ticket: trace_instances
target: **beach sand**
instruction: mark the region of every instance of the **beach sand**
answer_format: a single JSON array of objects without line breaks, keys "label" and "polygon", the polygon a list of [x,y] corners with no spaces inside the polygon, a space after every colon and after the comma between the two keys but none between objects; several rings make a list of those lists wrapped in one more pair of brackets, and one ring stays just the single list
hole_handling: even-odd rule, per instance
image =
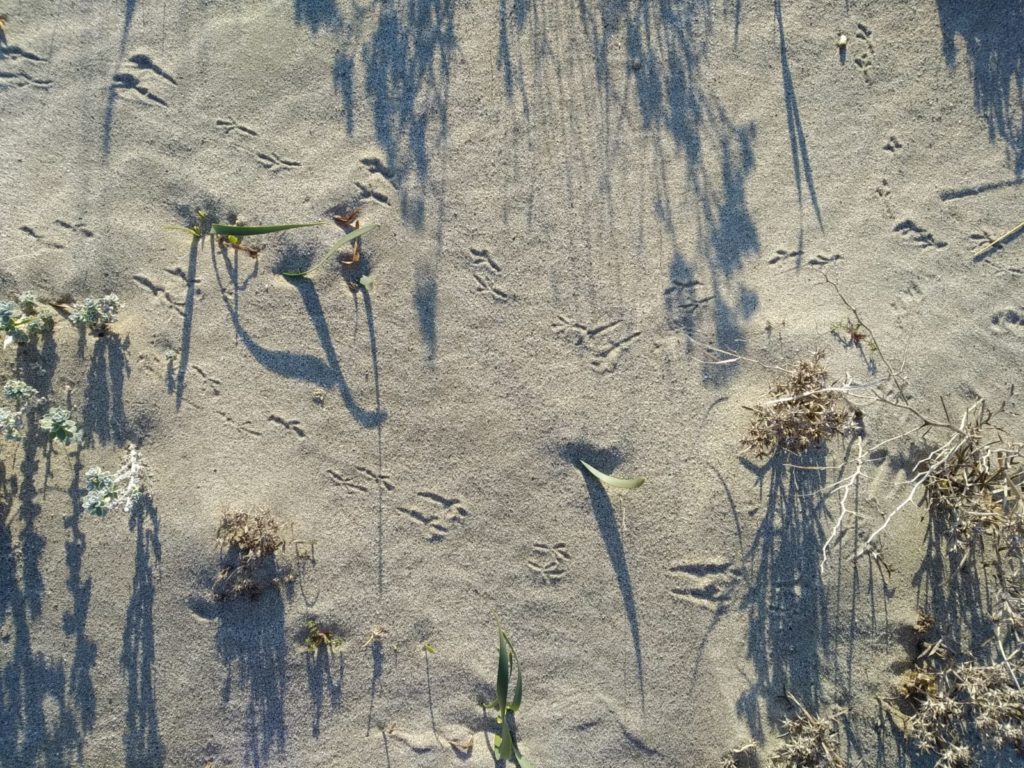
[{"label": "beach sand", "polygon": [[[757,363],[711,364],[707,343],[782,368],[822,350],[833,378],[873,382],[886,374],[873,353],[841,345],[831,330],[852,315],[823,277],[836,281],[926,412],[962,411],[977,395],[1001,403],[1024,368],[1021,241],[974,259],[973,249],[1022,220],[1024,11],[1020,2],[561,2],[538,0],[40,2],[8,0],[0,67],[0,282],[6,300],[27,289],[52,302],[116,292],[125,304],[111,335],[83,336],[62,320],[39,350],[6,349],[4,367],[75,413],[86,435],[77,451],[36,439],[3,449],[8,496],[0,539],[0,767],[35,766],[489,766],[493,716],[479,706],[494,695],[499,621],[523,662],[519,744],[535,767],[716,766],[728,751],[754,741],[768,754],[797,699],[815,713],[846,712],[841,743],[851,765],[906,766],[906,744],[878,706],[914,653],[905,637],[921,611],[925,524],[916,505],[893,519],[876,560],[849,557],[892,505],[907,467],[886,461],[822,573],[822,548],[839,512],[826,474],[743,455],[750,406],[765,399],[774,374]],[[284,525],[295,580],[254,600],[214,601],[223,510],[266,509]],[[262,248],[257,260],[169,227],[195,224],[194,210],[255,225],[315,221],[358,207],[367,225],[358,273],[374,275],[373,289],[351,292],[336,261],[305,281],[279,275],[312,262],[342,233],[333,223],[245,240]],[[130,515],[87,516],[80,505],[86,468],[118,466],[129,442],[141,447],[150,498]],[[301,645],[311,616],[335,628],[347,642],[341,654],[309,656]],[[647,478],[639,490],[609,493],[582,472],[580,459],[617,476]],[[912,418],[883,409],[868,434],[896,434]],[[846,455],[842,440],[795,463],[838,465]],[[315,563],[296,557],[293,540],[315,540]],[[1012,396],[1003,425],[1022,427]]]}]

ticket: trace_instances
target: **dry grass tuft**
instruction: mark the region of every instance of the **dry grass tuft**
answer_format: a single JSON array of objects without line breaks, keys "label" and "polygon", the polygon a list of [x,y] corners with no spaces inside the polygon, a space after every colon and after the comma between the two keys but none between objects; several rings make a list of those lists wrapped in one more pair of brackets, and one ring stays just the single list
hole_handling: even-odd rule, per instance
[{"label": "dry grass tuft", "polygon": [[842,388],[828,386],[828,374],[821,362],[822,354],[818,353],[809,360],[800,362],[787,378],[773,385],[769,391],[771,398],[768,402],[750,408],[754,415],[748,435],[741,443],[743,447],[759,458],[768,458],[780,450],[795,454],[800,454],[834,436],[845,432],[851,425],[852,415],[842,394]]},{"label": "dry grass tuft", "polygon": [[840,713],[835,713],[826,717],[812,715],[797,699],[790,697],[799,710],[796,716],[785,721],[783,729],[783,743],[775,749],[769,759],[769,765],[779,768],[845,768],[846,764],[840,753],[838,726]]},{"label": "dry grass tuft", "polygon": [[235,512],[225,511],[217,533],[217,542],[226,550],[236,550],[241,560],[247,562],[274,555],[285,543],[279,523],[267,513],[259,512]]},{"label": "dry grass tuft", "polygon": [[267,589],[278,586],[291,578],[291,569],[277,563],[275,554],[286,546],[279,522],[265,512],[247,512],[225,511],[216,535],[222,550],[222,567],[214,587],[215,596],[220,599],[248,596],[254,598]]}]

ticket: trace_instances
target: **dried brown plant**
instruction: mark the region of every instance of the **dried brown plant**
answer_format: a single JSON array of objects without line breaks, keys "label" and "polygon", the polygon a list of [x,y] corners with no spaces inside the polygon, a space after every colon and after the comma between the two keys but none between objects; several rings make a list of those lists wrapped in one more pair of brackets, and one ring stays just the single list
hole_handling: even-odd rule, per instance
[{"label": "dried brown plant", "polygon": [[843,395],[843,387],[829,386],[827,372],[822,364],[822,353],[817,353],[809,360],[800,362],[787,378],[772,385],[769,391],[770,401],[749,408],[754,414],[747,437],[740,442],[744,448],[759,458],[768,458],[780,450],[795,454],[800,454],[847,430],[852,422],[852,414]]},{"label": "dried brown plant", "polygon": [[842,712],[834,713],[826,717],[813,715],[794,696],[789,697],[799,711],[795,716],[786,720],[783,727],[783,743],[774,750],[769,759],[769,765],[779,768],[843,768],[847,765],[840,752],[838,725]]},{"label": "dried brown plant", "polygon": [[266,589],[277,586],[291,579],[291,569],[276,562],[275,553],[285,548],[285,540],[281,533],[281,524],[264,511],[225,511],[217,532],[217,540],[222,549],[222,566],[214,586],[214,594],[219,599],[223,599],[243,596],[256,597]]}]

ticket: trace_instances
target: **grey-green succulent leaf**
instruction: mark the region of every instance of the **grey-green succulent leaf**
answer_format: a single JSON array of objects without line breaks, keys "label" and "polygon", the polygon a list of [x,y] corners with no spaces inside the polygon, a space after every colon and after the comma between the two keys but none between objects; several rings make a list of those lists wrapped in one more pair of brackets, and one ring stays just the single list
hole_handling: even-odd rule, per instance
[{"label": "grey-green succulent leaf", "polygon": [[602,483],[609,487],[626,490],[630,490],[638,488],[646,481],[644,477],[627,479],[615,477],[601,472],[586,462],[581,460],[581,463],[588,471],[592,475]]}]

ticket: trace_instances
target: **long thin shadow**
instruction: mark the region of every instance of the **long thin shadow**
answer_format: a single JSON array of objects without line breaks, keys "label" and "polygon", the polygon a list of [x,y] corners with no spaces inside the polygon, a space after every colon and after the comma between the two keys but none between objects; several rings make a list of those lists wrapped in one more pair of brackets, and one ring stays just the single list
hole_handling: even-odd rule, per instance
[{"label": "long thin shadow", "polygon": [[325,692],[330,706],[331,710],[337,710],[341,707],[343,689],[345,661],[343,654],[338,654],[340,662],[337,682],[334,678],[331,666],[334,655],[323,648],[306,657],[307,680],[311,697],[313,702],[313,714],[312,735],[318,738],[321,732],[321,722],[325,701]]},{"label": "long thin shadow", "polygon": [[[788,468],[786,456],[778,455],[762,466],[743,461],[755,475],[757,484],[765,490],[765,513],[750,548],[748,557],[753,566],[753,580],[743,602],[748,614],[748,654],[757,677],[755,685],[738,703],[738,714],[746,715],[752,735],[761,739],[763,729],[756,706],[743,712],[739,706],[762,695],[771,706],[791,693],[813,710],[820,701],[822,658],[829,633],[827,596],[820,577],[819,558],[824,538],[823,523],[825,512],[822,496],[825,471]],[[800,457],[799,464],[809,467],[821,467],[826,463],[823,451],[809,451]],[[793,621],[794,616],[802,617],[798,630]]]},{"label": "long thin shadow", "polygon": [[[1006,143],[1007,157],[1017,177],[1024,175],[1024,115],[1022,111],[1022,92],[1024,88],[1024,40],[1020,33],[1024,26],[1024,7],[1019,0],[1009,0],[974,3],[963,0],[936,0],[941,30],[942,49],[948,68],[956,67],[959,54],[964,50],[969,63],[974,92],[974,109],[986,120],[990,142],[999,139]],[[959,47],[955,41],[958,36],[962,40]]]},{"label": "long thin shadow", "polygon": [[370,702],[368,710],[366,735],[370,734],[373,721],[374,709],[377,697],[380,690],[381,679],[383,672],[383,663],[384,657],[383,642],[378,638],[374,638],[370,645],[372,657],[372,670],[370,696]]},{"label": "long thin shadow", "polygon": [[[107,94],[102,125],[102,158],[104,163],[109,156],[111,143],[111,136],[113,124],[114,108],[117,89],[113,82],[107,89]],[[136,0],[126,0],[124,18],[118,56],[118,62],[123,57],[134,16]]]},{"label": "long thin shadow", "polygon": [[[799,207],[803,206],[803,186],[806,185],[819,228],[823,228],[822,216],[817,198],[806,140],[800,116],[798,102],[788,59],[785,37],[781,0],[775,0],[775,13],[779,34],[779,51],[787,118],[787,125],[790,141],[795,185]],[[802,248],[802,227],[800,247]]]},{"label": "long thin shadow", "polygon": [[187,281],[179,358],[179,364],[175,382],[175,393],[176,409],[180,409],[186,388],[186,377],[189,361],[192,329],[194,316],[198,259],[198,252],[200,244],[200,238],[193,238],[189,253],[189,261],[186,281]]},{"label": "long thin shadow", "polygon": [[579,469],[585,481],[592,510],[616,577],[618,587],[623,600],[624,609],[630,632],[634,653],[641,699],[641,710],[645,708],[645,696],[644,673],[639,624],[635,598],[625,552],[611,500],[603,485],[583,469],[580,460],[609,472],[622,461],[616,452],[599,449],[585,443],[569,443],[560,450],[560,457],[570,462]]},{"label": "long thin shadow", "polygon": [[287,735],[284,711],[288,651],[284,629],[284,601],[278,589],[269,589],[253,600],[237,599],[221,603],[220,622],[217,633],[217,646],[227,673],[221,694],[224,703],[243,696],[245,736],[243,765],[260,768],[270,762],[271,751],[284,755]]},{"label": "long thin shadow", "polygon": [[221,296],[233,324],[237,337],[256,360],[267,369],[279,375],[316,384],[327,389],[337,389],[345,406],[356,421],[364,428],[377,427],[386,419],[386,414],[379,409],[372,411],[364,409],[356,402],[344,376],[330,334],[315,284],[311,280],[299,279],[292,281],[300,295],[325,356],[325,360],[308,354],[268,349],[257,342],[249,333],[241,322],[239,309],[232,304],[228,297],[225,283],[215,253],[213,264]]},{"label": "long thin shadow", "polygon": [[66,585],[72,600],[72,608],[63,614],[63,628],[65,635],[74,637],[74,652],[69,675],[69,688],[79,712],[83,732],[91,731],[96,721],[96,696],[91,674],[97,660],[97,645],[86,633],[87,616],[91,600],[92,578],[82,578],[83,557],[86,545],[86,538],[79,525],[82,510],[81,499],[84,495],[80,485],[82,466],[81,453],[76,453],[73,468],[73,478],[70,485],[72,500],[72,514],[65,518],[64,526],[69,535],[65,541],[65,557],[68,569]]},{"label": "long thin shadow", "polygon": [[127,418],[124,410],[123,395],[126,376],[130,371],[122,340],[109,334],[97,339],[94,344],[87,379],[83,417],[84,432],[90,440],[97,439],[102,445],[112,440],[116,443],[123,441],[127,434]]},{"label": "long thin shadow", "polygon": [[[384,571],[384,515],[383,511],[385,487],[381,479],[384,473],[383,448],[383,417],[376,423],[377,437],[377,485],[378,489],[377,506],[378,593],[383,595]],[[372,303],[369,293],[364,287],[361,291],[364,303],[369,341],[375,394],[375,406],[377,414],[383,414],[379,369],[379,363],[376,333]]]},{"label": "long thin shadow", "polygon": [[157,710],[155,672],[154,602],[155,596],[154,568],[160,557],[159,522],[156,507],[145,497],[132,512],[128,523],[135,533],[135,569],[123,637],[121,665],[127,679],[127,698],[124,730],[125,764],[127,768],[160,768],[164,763],[165,749],[159,732]]},{"label": "long thin shadow", "polygon": [[294,0],[294,13],[296,21],[305,25],[314,33],[319,32],[322,27],[327,30],[337,30],[342,23],[334,0]]},{"label": "long thin shadow", "polygon": [[436,356],[437,346],[437,325],[436,321],[438,285],[436,268],[432,265],[422,264],[417,266],[415,277],[416,285],[414,295],[414,301],[418,316],[420,335],[427,352],[427,360],[432,362]]},{"label": "long thin shadow", "polygon": [[[96,651],[83,632],[91,584],[80,582],[80,562],[70,553],[68,586],[74,605],[72,613],[64,616],[64,632],[75,635],[75,651],[70,677],[63,657],[51,657],[33,648],[31,632],[41,611],[44,588],[40,566],[45,540],[34,528],[34,521],[42,511],[35,500],[38,494],[34,478],[39,469],[39,454],[45,450],[45,440],[33,430],[25,441],[16,479],[3,472],[4,520],[0,522],[0,615],[8,628],[8,637],[0,657],[0,768],[42,765],[59,766],[81,763],[84,732],[95,724],[95,701],[89,673]],[[54,365],[48,365],[42,377],[21,374],[41,392],[49,392]],[[18,505],[18,514],[11,514],[11,505]]]}]

